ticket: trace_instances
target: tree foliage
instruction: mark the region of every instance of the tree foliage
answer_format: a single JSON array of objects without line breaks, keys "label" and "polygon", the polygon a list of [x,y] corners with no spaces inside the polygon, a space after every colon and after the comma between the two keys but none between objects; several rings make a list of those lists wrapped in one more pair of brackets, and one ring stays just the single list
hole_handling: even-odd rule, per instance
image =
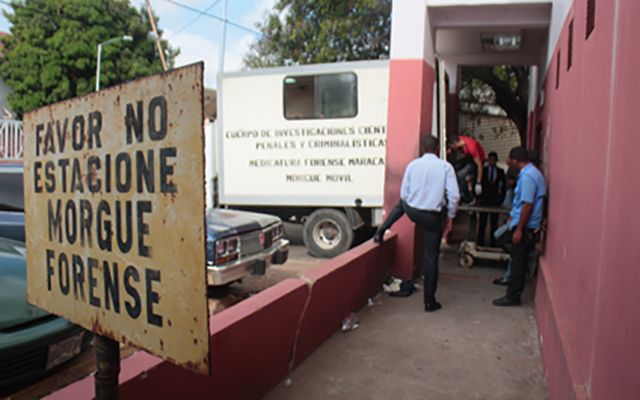
[{"label": "tree foliage", "polygon": [[[130,34],[133,39],[132,43],[120,41],[103,46],[100,82],[105,87],[161,71],[162,67],[155,44],[155,40],[150,34],[150,24],[145,10],[137,10],[126,0],[15,0],[11,2],[12,12],[3,13],[11,24],[11,35],[1,37],[3,58],[0,67],[0,76],[12,90],[8,100],[11,108],[20,115],[32,109],[58,101],[85,94],[95,89],[96,56],[97,45],[112,38]],[[162,44],[171,65],[177,53],[163,40]]]},{"label": "tree foliage", "polygon": [[387,58],[389,54],[391,18],[391,0],[279,0],[275,5],[273,10],[258,27],[262,35],[251,47],[244,59],[245,66],[254,68],[259,67]]},{"label": "tree foliage", "polygon": [[519,131],[522,142],[524,144],[527,129],[528,109],[528,67],[500,65],[496,66],[464,67],[462,71],[462,82],[467,98],[461,97],[460,101],[472,102],[479,104],[495,104],[504,110],[509,118],[514,122]]}]

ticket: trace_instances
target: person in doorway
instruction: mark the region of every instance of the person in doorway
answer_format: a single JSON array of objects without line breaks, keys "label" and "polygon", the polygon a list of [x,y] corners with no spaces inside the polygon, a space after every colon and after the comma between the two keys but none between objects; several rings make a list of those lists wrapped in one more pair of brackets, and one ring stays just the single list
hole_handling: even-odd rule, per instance
[{"label": "person in doorway", "polygon": [[462,202],[465,204],[473,203],[474,197],[467,185],[467,178],[472,182],[476,197],[482,195],[482,187],[483,169],[485,158],[485,153],[481,144],[476,140],[469,136],[461,135],[451,139],[449,146],[449,152],[456,151],[461,152],[463,157],[461,162],[457,163],[456,174],[462,198]]},{"label": "person in doorway", "polygon": [[530,253],[535,249],[535,235],[540,230],[542,222],[544,201],[547,191],[546,183],[543,175],[529,160],[528,152],[522,146],[511,149],[509,156],[513,163],[519,171],[518,179],[514,194],[514,200],[506,233],[502,235],[498,241],[510,249],[512,271],[505,296],[494,300],[493,304],[497,306],[515,306],[520,304],[522,292],[524,288],[526,268]]},{"label": "person in doorway", "polygon": [[[482,176],[482,193],[479,204],[484,207],[499,207],[502,203],[504,199],[506,189],[505,174],[503,169],[497,166],[498,156],[496,152],[493,151],[488,154],[487,164],[484,168]],[[499,213],[490,213],[482,212],[479,217],[479,228],[477,240],[478,245],[484,246],[485,242],[485,234],[488,218],[490,222],[490,246],[495,246],[495,241],[493,233],[498,229]]]},{"label": "person in doorway", "polygon": [[429,134],[422,143],[423,156],[410,162],[405,171],[402,183],[399,203],[393,208],[389,215],[374,236],[374,241],[378,243],[382,242],[384,234],[405,212],[413,223],[422,229],[423,236],[424,254],[423,266],[425,279],[424,302],[426,312],[434,312],[442,307],[435,297],[438,283],[439,265],[439,256],[442,237],[448,235],[452,228],[452,223],[457,211],[458,203],[460,196],[456,178],[452,165],[446,161],[438,158],[438,140]]}]

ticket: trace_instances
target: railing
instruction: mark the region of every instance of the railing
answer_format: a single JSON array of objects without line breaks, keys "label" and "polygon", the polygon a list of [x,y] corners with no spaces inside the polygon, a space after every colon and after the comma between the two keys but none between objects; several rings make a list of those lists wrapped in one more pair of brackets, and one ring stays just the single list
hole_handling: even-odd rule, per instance
[{"label": "railing", "polygon": [[21,121],[13,120],[0,120],[0,162],[21,162],[23,155],[24,138],[23,129],[23,125]]}]

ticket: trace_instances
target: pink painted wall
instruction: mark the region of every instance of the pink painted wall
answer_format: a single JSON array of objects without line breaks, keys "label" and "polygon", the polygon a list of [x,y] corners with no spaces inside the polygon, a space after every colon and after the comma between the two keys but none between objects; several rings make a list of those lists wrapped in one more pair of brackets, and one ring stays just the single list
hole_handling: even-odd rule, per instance
[{"label": "pink painted wall", "polygon": [[341,328],[342,321],[349,313],[357,311],[366,305],[368,299],[378,293],[381,289],[381,284],[389,275],[395,247],[388,243],[383,247],[368,242],[304,274],[302,279],[309,284],[310,296],[304,315],[301,321],[294,359],[294,366],[298,365],[335,332]]},{"label": "pink painted wall", "polygon": [[640,398],[640,302],[636,293],[640,287],[640,272],[638,268],[638,243],[640,223],[640,215],[637,211],[640,197],[640,167],[634,163],[638,157],[640,117],[638,97],[640,90],[640,78],[637,73],[640,62],[640,23],[640,3],[636,0],[620,0],[616,36],[616,47],[611,127],[610,158],[608,167],[605,203],[606,217],[604,222],[601,270],[599,277],[598,298],[591,377],[591,390],[593,399],[616,398]]},{"label": "pink painted wall", "polygon": [[[433,89],[435,74],[434,68],[422,59],[405,59],[395,60],[390,61],[390,79],[388,121],[387,152],[387,162],[386,169],[384,207],[387,214],[399,200],[401,183],[405,167],[412,160],[419,156],[420,140],[423,135],[430,134],[432,117]],[[420,268],[421,258],[416,249],[416,229],[406,216],[394,225],[393,229],[398,235],[398,245],[394,262],[393,275],[405,279],[409,279],[413,277],[416,270]]]},{"label": "pink painted wall", "polygon": [[[636,133],[640,120],[636,97],[640,84],[636,70],[640,60],[637,43],[640,26],[632,20],[640,18],[640,2],[634,0],[596,1],[596,27],[589,38],[585,39],[586,1],[576,0],[556,47],[553,60],[548,69],[545,88],[545,103],[540,115],[548,153],[544,164],[549,181],[549,229],[537,294],[538,321],[541,329],[545,365],[548,371],[550,399],[564,399],[568,389],[578,398],[609,399],[640,399],[640,385],[637,362],[640,358],[640,322],[634,290],[640,286],[640,276],[634,263],[633,239],[640,224],[640,216],[632,211],[640,194],[640,169],[633,164],[635,150],[640,144],[640,136]],[[572,18],[574,22],[573,66],[567,71],[568,27]],[[561,60],[559,87],[555,89],[558,53]]]},{"label": "pink painted wall", "polygon": [[[381,246],[369,241],[335,259],[328,261],[307,274],[301,279],[287,279],[210,318],[212,376],[198,375],[140,351],[122,361],[119,393],[121,399],[166,398],[195,399],[257,399],[263,396],[340,327],[342,319],[349,313],[362,307],[370,297],[381,290],[381,284],[388,275],[397,237],[391,235]],[[72,400],[94,398],[94,377],[88,377],[50,395],[48,399]]]}]

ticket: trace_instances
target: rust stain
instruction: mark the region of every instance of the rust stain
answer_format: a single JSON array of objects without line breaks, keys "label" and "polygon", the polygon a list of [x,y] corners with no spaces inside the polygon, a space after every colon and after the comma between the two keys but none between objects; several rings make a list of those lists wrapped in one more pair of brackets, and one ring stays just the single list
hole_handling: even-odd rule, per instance
[{"label": "rust stain", "polygon": [[[98,92],[47,106],[24,115],[25,149],[36,149],[35,127],[42,123],[52,123],[54,131],[54,151],[36,157],[34,152],[26,153],[24,159],[25,173],[33,170],[33,163],[53,161],[56,165],[59,159],[80,160],[82,182],[87,184],[82,192],[62,191],[62,185],[57,185],[53,193],[35,193],[32,180],[25,179],[24,190],[27,243],[27,298],[34,304],[97,333],[145,350],[194,371],[206,373],[209,369],[209,342],[206,291],[206,279],[202,270],[193,265],[205,265],[204,220],[204,155],[202,138],[203,120],[201,91],[194,92],[193,88],[202,88],[203,64],[196,65],[110,87]],[[58,269],[54,267],[53,290],[47,290],[46,249],[53,249],[55,267],[60,254],[77,255],[85,262],[90,257],[99,260],[95,272],[96,292],[101,300],[101,309],[89,304],[88,283],[85,276],[84,296],[64,295],[58,286]],[[92,208],[91,241],[48,242],[47,203],[51,198],[77,203],[85,199]],[[168,179],[179,188],[177,193],[159,193],[157,175],[155,192],[138,191],[134,151],[159,151],[164,147],[176,147],[179,151],[174,163],[174,174]],[[131,144],[126,142],[125,105],[143,101],[143,138],[148,136],[149,103],[155,96],[165,95],[168,127],[166,138],[160,141],[145,140]],[[136,224],[132,227],[133,243],[130,251],[123,253],[116,244],[115,201],[132,202],[134,221],[137,202],[151,200],[154,210],[143,217],[149,231],[143,238],[150,251],[148,258],[138,255]],[[85,124],[84,148],[73,150],[73,117],[83,116],[87,125],[89,113],[101,112],[100,147],[88,147],[88,128]],[[105,277],[103,263],[119,265],[120,313],[105,308]],[[106,201],[110,207],[112,251],[103,251],[98,247],[96,213],[99,201]],[[131,173],[131,191],[120,194],[116,189],[115,156],[123,151],[132,156]],[[123,270],[128,264],[135,267],[140,277],[133,285],[139,296],[139,313],[134,317],[129,315],[125,304],[133,299],[124,291]],[[145,275],[147,269],[159,270],[162,279],[151,284],[157,295],[156,302],[148,309]],[[57,121],[64,127],[65,118],[68,122],[65,134],[66,143],[64,152],[60,151],[56,126]],[[110,190],[107,194],[105,172],[105,155],[111,155]],[[151,309],[166,322],[161,326],[153,325],[147,314]],[[95,155],[102,160],[101,167],[87,165],[87,160]],[[102,182],[99,193],[91,193],[87,186]],[[167,229],[167,224],[174,221],[179,229]],[[68,188],[71,177],[71,165],[66,172]],[[66,223],[63,208],[62,227]],[[191,332],[178,336],[176,332]],[[185,296],[185,286],[190,289]]]}]

